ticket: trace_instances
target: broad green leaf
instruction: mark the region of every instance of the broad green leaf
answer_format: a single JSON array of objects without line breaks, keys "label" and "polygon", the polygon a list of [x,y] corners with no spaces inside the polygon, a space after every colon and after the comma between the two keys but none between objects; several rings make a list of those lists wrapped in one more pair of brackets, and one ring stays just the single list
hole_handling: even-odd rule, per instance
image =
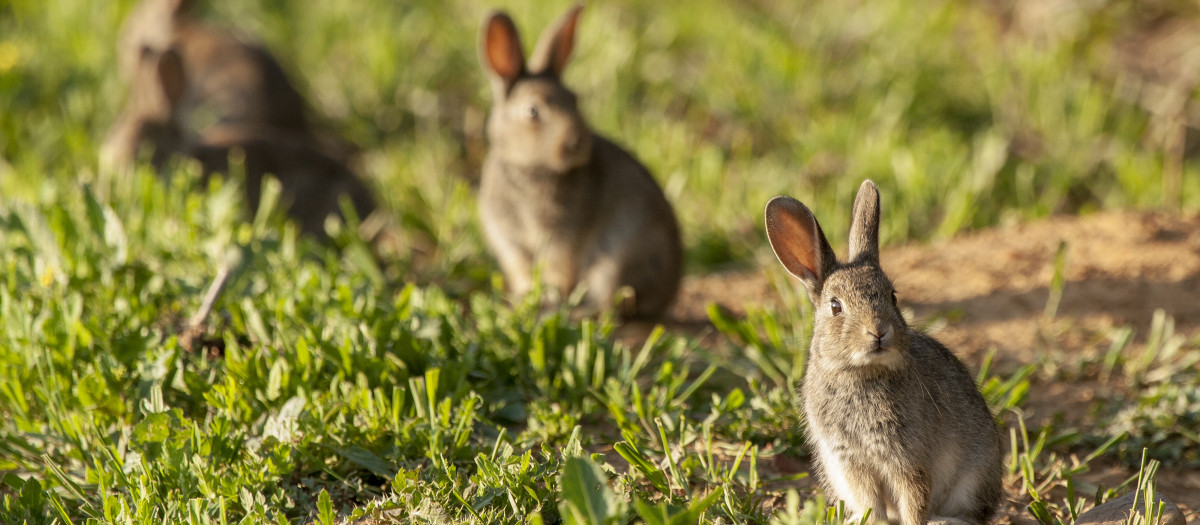
[{"label": "broad green leaf", "polygon": [[606,477],[596,464],[585,458],[570,458],[564,463],[560,481],[561,492],[559,504],[559,510],[567,525],[600,525],[610,523],[618,523],[624,520],[624,509],[608,486]]},{"label": "broad green leaf", "polygon": [[331,498],[328,492],[323,488],[318,496],[317,506],[318,512],[317,521],[322,525],[335,525],[336,521],[336,513],[333,511]]}]

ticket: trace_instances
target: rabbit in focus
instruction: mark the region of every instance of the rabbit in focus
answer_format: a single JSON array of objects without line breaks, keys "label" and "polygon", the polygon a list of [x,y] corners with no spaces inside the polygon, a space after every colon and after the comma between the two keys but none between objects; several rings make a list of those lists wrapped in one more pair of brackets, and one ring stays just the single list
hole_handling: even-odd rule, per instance
[{"label": "rabbit in focus", "polygon": [[527,63],[517,29],[508,14],[496,11],[485,17],[480,38],[480,58],[492,86],[493,102],[486,129],[489,146],[482,172],[479,207],[487,245],[498,260],[513,295],[523,295],[534,288],[533,273],[539,265],[543,282],[564,297],[580,285],[586,286],[585,307],[593,309],[607,308],[624,286],[632,289],[632,297],[618,305],[619,314],[627,318],[652,318],[661,315],[676,297],[682,270],[682,250],[679,228],[671,206],[647,169],[627,151],[591,131],[577,105],[576,95],[562,83],[562,75],[573,50],[575,33],[582,7],[576,5],[545,30]]},{"label": "rabbit in focus", "polygon": [[879,193],[870,180],[862,183],[853,205],[848,260],[839,263],[813,214],[801,203],[788,197],[775,197],[765,206],[766,230],[771,246],[784,267],[805,284],[816,311],[810,356],[801,389],[814,463],[825,490],[859,516],[872,509],[871,518],[912,525],[929,522],[983,524],[993,515],[1002,494],[1002,447],[996,422],[967,369],[947,348],[933,338],[907,326],[897,306],[894,287],[881,268],[879,258]]},{"label": "rabbit in focus", "polygon": [[217,124],[197,134],[185,128],[179,116],[186,101],[188,81],[181,55],[172,48],[162,52],[144,54],[132,74],[130,100],[116,127],[128,135],[120,138],[134,144],[149,143],[153,148],[153,162],[160,171],[173,156],[179,155],[199,160],[205,176],[228,173],[231,152],[243,160],[246,179],[246,200],[252,214],[257,208],[264,175],[270,174],[279,179],[289,214],[298,221],[303,231],[320,237],[324,235],[324,220],[331,214],[340,215],[339,199],[342,194],[349,197],[359,218],[364,220],[376,207],[370,188],[340,160],[322,151],[320,143],[301,134],[279,133],[274,129],[248,124]]}]

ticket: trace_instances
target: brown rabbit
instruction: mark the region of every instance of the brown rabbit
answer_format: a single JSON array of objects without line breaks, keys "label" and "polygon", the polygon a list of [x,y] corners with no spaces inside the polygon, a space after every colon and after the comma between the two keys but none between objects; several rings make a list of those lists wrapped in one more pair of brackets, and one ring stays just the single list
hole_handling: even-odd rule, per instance
[{"label": "brown rabbit", "polygon": [[[158,55],[170,48],[179,54],[188,82],[176,109],[176,116],[183,128],[189,127],[189,118],[194,110],[201,110],[219,125],[244,124],[290,132],[312,133],[307,103],[276,59],[265,47],[226,30],[199,22],[191,17],[194,0],[144,0],[135,7],[123,26],[118,43],[118,69],[126,80],[132,81],[144,58]],[[113,127],[102,149],[102,158],[108,168],[124,168],[132,163],[139,144],[121,140],[131,134],[131,130]],[[338,139],[321,137],[337,155],[349,155],[354,148]]]},{"label": "brown rabbit", "polygon": [[773,198],[765,208],[767,236],[782,266],[803,282],[816,309],[810,353],[802,387],[808,439],[818,474],[827,492],[860,518],[869,510],[871,519],[908,525],[941,524],[983,524],[989,520],[1002,496],[1002,446],[996,422],[965,365],[949,350],[933,338],[907,325],[897,306],[894,287],[880,266],[879,245],[880,199],[875,185],[869,180],[862,184],[853,205],[848,258],[842,263],[836,258],[812,212],[799,201],[783,196]]},{"label": "brown rabbit", "polygon": [[183,155],[199,161],[206,175],[229,172],[230,153],[243,158],[246,178],[246,200],[252,212],[257,208],[263,175],[272,174],[281,181],[284,199],[290,202],[288,210],[305,232],[319,236],[324,234],[324,219],[332,214],[340,214],[339,199],[342,194],[349,197],[359,218],[364,219],[376,208],[370,189],[340,160],[323,152],[317,141],[299,133],[280,133],[275,130],[247,124],[227,124],[213,126],[196,135],[181,126],[179,115],[184,104],[188,82],[181,56],[172,48],[160,53],[148,53],[142,56],[132,75],[130,102],[116,127],[129,135],[121,138],[133,144],[149,143],[153,148],[155,165],[159,169],[174,155]]},{"label": "brown rabbit", "polygon": [[189,82],[183,107],[189,110],[199,105],[210,106],[221,123],[251,123],[286,129],[305,129],[309,126],[307,103],[274,56],[261,44],[222,28],[202,23],[191,16],[195,0],[143,0],[128,17],[119,38],[118,59],[122,75],[128,80],[145,52],[160,53],[171,47],[180,54]]},{"label": "brown rabbit", "polygon": [[487,124],[489,147],[482,173],[479,209],[488,246],[500,264],[512,293],[522,296],[533,288],[533,273],[539,265],[543,282],[564,297],[580,285],[586,286],[585,306],[591,309],[608,307],[623,287],[632,289],[632,297],[619,306],[622,316],[649,318],[660,316],[675,298],[681,276],[682,252],[679,229],[672,208],[654,178],[630,153],[591,131],[578,108],[575,95],[560,80],[573,49],[575,32],[582,7],[576,5],[545,31],[527,64],[516,27],[507,13],[494,12],[485,17],[480,38],[480,58],[491,82],[494,102]]}]

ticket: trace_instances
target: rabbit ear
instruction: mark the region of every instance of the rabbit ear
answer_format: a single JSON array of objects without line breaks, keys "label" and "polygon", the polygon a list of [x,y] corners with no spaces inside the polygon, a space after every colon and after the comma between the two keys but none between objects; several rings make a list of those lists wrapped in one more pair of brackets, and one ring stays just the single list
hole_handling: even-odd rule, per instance
[{"label": "rabbit ear", "polygon": [[485,17],[480,40],[480,56],[486,70],[489,74],[497,100],[502,99],[517,78],[525,72],[525,65],[522,46],[517,28],[511,18],[505,12],[495,11]]},{"label": "rabbit ear", "polygon": [[158,84],[170,108],[179,108],[182,104],[186,89],[186,77],[181,58],[174,49],[168,49],[158,56],[156,64],[156,72]]},{"label": "rabbit ear", "polygon": [[583,8],[583,4],[576,4],[543,32],[530,58],[530,70],[537,73],[547,72],[560,79],[573,50],[575,37],[578,20]]},{"label": "rabbit ear", "polygon": [[862,183],[854,201],[850,231],[848,260],[854,261],[864,256],[868,262],[879,264],[879,234],[880,212],[880,198],[878,190],[872,181],[868,179]]},{"label": "rabbit ear", "polygon": [[818,294],[825,279],[837,264],[836,257],[826,239],[817,221],[809,209],[795,199],[784,196],[777,196],[767,203],[765,211],[766,232],[770,243],[778,259],[787,270],[803,282],[811,294]]}]

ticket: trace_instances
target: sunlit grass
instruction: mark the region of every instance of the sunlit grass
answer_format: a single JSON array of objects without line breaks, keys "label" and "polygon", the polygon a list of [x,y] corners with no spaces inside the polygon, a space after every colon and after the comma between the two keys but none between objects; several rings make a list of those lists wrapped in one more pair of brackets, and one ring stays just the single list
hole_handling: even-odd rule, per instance
[{"label": "sunlit grass", "polygon": [[[320,522],[358,518],[397,523],[609,521],[615,523],[839,523],[846,516],[794,488],[805,472],[776,472],[769,461],[807,456],[794,386],[803,373],[812,318],[806,300],[778,269],[765,270],[784,306],[750,305],[741,319],[710,307],[717,343],[657,330],[641,347],[615,342],[612,319],[580,320],[530,301],[510,306],[480,236],[474,198],[488,94],[476,57],[476,30],[488,4],[477,2],[213,2],[206,14],[263,38],[291,71],[326,124],[362,147],[361,168],[395,221],[398,252],[376,262],[344,227],[327,247],[304,237],[268,206],[258,218],[243,217],[237,181],[196,188],[196,166],[180,165],[165,179],[144,169],[126,177],[98,172],[96,149],[123,102],[114,58],[116,29],[133,2],[13,1],[0,7],[0,515],[5,523]],[[772,261],[762,235],[761,206],[773,194],[788,193],[819,209],[846,210],[860,180],[873,177],[885,195],[884,242],[943,237],[968,229],[1059,213],[1163,204],[1163,145],[1147,138],[1154,117],[1119,92],[1130,83],[1109,54],[1124,10],[1108,3],[1053,38],[1014,38],[984,6],[959,2],[700,2],[686,7],[652,2],[588,4],[568,75],[593,126],[637,153],[656,175],[681,217],[691,274]],[[1037,520],[1068,519],[1110,491],[1074,482],[1097,450],[1136,466],[1144,446],[1161,462],[1195,465],[1200,449],[1187,429],[1197,421],[1195,342],[1175,336],[1169,318],[1159,316],[1146,345],[1132,349],[1128,332],[1114,332],[1109,352],[1078,366],[1087,377],[1145,387],[1133,402],[1109,400],[1095,429],[1026,428],[1019,412],[1035,369],[983,370],[980,386],[1014,438],[1008,481]],[[214,277],[225,267],[235,268],[200,340],[189,351],[178,337]],[[564,6],[522,0],[506,3],[529,45]],[[1186,210],[1200,208],[1200,175],[1195,159],[1184,158],[1181,201]],[[849,213],[821,213],[829,239],[844,240]]]}]

